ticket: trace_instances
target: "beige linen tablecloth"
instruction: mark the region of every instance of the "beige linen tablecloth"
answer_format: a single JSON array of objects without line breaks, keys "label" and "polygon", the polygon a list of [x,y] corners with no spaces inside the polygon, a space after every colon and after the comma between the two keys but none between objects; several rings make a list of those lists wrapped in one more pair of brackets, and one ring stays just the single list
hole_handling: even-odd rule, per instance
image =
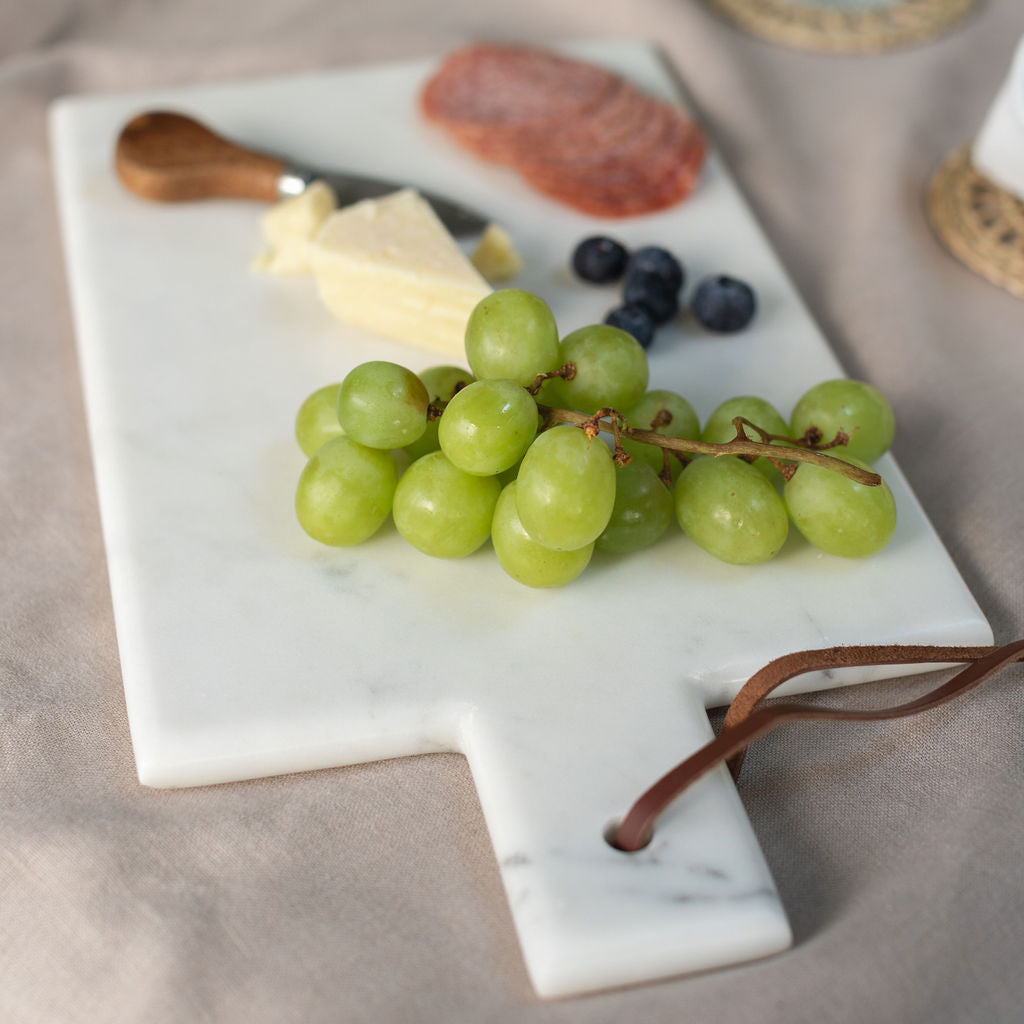
[{"label": "beige linen tablecloth", "polygon": [[[922,187],[936,163],[975,132],[1024,29],[1020,0],[986,0],[960,29],[928,46],[872,57],[825,57],[785,50],[742,35],[694,0],[551,2],[284,0],[138,0],[0,0],[0,894],[0,1021],[10,1024],[61,1022],[724,1022],[1006,1022],[1024,1020],[1024,671],[1014,669],[964,700],[909,721],[864,727],[792,727],[758,744],[740,788],[796,932],[795,948],[767,962],[546,1005],[531,994],[471,779],[460,756],[444,755],[194,790],[148,791],[135,781],[51,178],[44,114],[57,95],[184,84],[438,53],[468,38],[629,36],[657,40],[682,72],[700,111],[792,276],[848,372],[883,387],[898,412],[897,458],[1001,641],[1024,636],[1023,304],[970,274],[936,245],[923,214]],[[871,686],[877,704],[895,703],[907,683]]]}]

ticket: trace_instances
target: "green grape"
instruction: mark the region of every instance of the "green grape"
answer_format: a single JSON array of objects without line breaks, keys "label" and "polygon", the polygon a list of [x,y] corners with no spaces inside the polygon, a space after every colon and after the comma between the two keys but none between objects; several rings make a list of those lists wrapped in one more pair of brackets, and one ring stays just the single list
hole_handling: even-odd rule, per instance
[{"label": "green grape", "polygon": [[538,374],[550,372],[559,366],[559,344],[557,327],[553,314],[544,300],[531,293],[516,289],[502,289],[492,293],[479,302],[469,317],[465,337],[466,356],[472,370],[479,379],[511,379],[524,386],[530,385]]},{"label": "green grape", "polygon": [[864,382],[846,379],[836,379],[823,382],[811,388],[797,402],[791,415],[791,429],[794,437],[801,437],[808,428],[814,426],[820,430],[824,442],[830,442],[840,430],[850,434],[849,443],[840,450],[871,464],[890,447],[894,434],[894,415],[886,398],[873,386]]},{"label": "green grape", "polygon": [[[736,430],[731,421],[736,417],[744,417],[772,434],[789,435],[789,426],[773,405],[763,398],[752,396],[738,396],[727,400],[718,406],[709,417],[700,436],[703,441],[710,443],[725,443],[736,438]],[[767,458],[759,457],[751,464],[775,484],[782,481],[782,474]],[[749,437],[754,440],[761,440],[757,432],[749,428],[745,428]]]},{"label": "green grape", "polygon": [[343,433],[337,414],[337,404],[341,384],[332,384],[321,388],[311,394],[304,400],[297,413],[295,424],[295,436],[305,456],[310,457],[327,441]]},{"label": "green grape", "polygon": [[613,554],[628,554],[650,546],[663,535],[673,516],[673,496],[651,466],[640,459],[635,459],[627,465],[616,468],[616,483],[615,500],[610,520],[595,544],[596,550]]},{"label": "green grape", "polygon": [[[814,546],[830,554],[851,558],[858,558],[873,554],[885,547],[895,531],[897,517],[894,499],[887,485],[869,486],[859,483],[832,470],[803,462],[784,488],[783,497],[790,516],[800,533]],[[869,468],[866,462],[845,453],[829,452],[860,468]]]},{"label": "green grape", "polygon": [[439,421],[438,434],[441,449],[454,465],[466,472],[478,475],[495,475],[516,465],[536,434],[539,412],[533,398],[520,384],[510,380],[487,380],[475,382],[459,391],[448,404]]},{"label": "green grape", "polygon": [[696,459],[684,470],[675,486],[675,509],[680,526],[700,547],[720,560],[734,564],[755,564],[768,560],[778,553],[786,539],[788,531],[788,518],[781,498],[770,482],[750,464],[732,455],[715,457],[703,456]]},{"label": "green grape", "polygon": [[429,367],[418,374],[426,390],[430,401],[446,403],[460,390],[474,381],[473,375],[467,370],[461,367],[446,365]]},{"label": "green grape", "polygon": [[633,337],[621,329],[606,324],[597,324],[584,327],[570,333],[561,342],[558,364],[572,363],[577,370],[573,380],[559,380],[556,391],[571,408],[590,414],[606,406],[620,411],[634,407],[646,390],[649,377],[648,361],[644,350]]},{"label": "green grape", "polygon": [[583,547],[596,541],[608,523],[615,501],[615,468],[608,447],[598,438],[592,439],[576,426],[563,425],[542,433],[533,443],[523,459],[517,479],[517,507],[521,522],[530,535],[543,545],[558,550],[571,550]]},{"label": "green grape", "polygon": [[536,403],[557,408],[564,408],[568,406],[568,400],[560,388],[563,382],[558,376],[544,381],[535,397]]},{"label": "green grape", "polygon": [[[690,403],[682,396],[674,392],[662,389],[648,391],[625,415],[629,426],[641,429],[653,429],[667,437],[693,439],[700,438],[700,429],[697,415]],[[624,437],[621,442],[623,448],[632,456],[650,465],[658,475],[665,466],[664,449],[657,446]],[[670,452],[668,462],[673,482],[683,469],[683,462]],[[668,423],[654,427],[655,418],[666,414],[670,417]]]},{"label": "green grape", "polygon": [[[474,381],[474,377],[468,371],[458,367],[444,365],[429,368],[418,374],[427,392],[430,403],[443,405],[449,401],[457,391]],[[438,432],[438,419],[432,419],[427,422],[426,429],[419,439],[405,446],[405,450],[412,462],[428,453],[439,449]]]},{"label": "green grape", "polygon": [[522,460],[520,459],[511,467],[498,474],[497,478],[502,487],[517,479]]},{"label": "green grape", "polygon": [[496,505],[491,532],[493,546],[500,564],[507,574],[522,584],[536,588],[560,587],[578,577],[587,566],[592,556],[594,545],[590,544],[571,551],[557,551],[540,544],[529,535],[523,527],[517,511],[517,481],[513,481],[503,489]]},{"label": "green grape", "polygon": [[295,497],[295,508],[300,525],[314,539],[328,545],[343,546],[358,544],[373,535],[387,519],[391,509],[398,476],[394,460],[390,452],[364,446],[345,435],[340,435],[322,445],[307,463],[300,476]]},{"label": "green grape", "polygon": [[418,439],[426,430],[428,397],[426,388],[412,371],[393,363],[382,361],[370,361],[355,367],[342,382],[338,400],[338,418],[346,434],[361,444],[378,449],[400,448]]},{"label": "green grape", "polygon": [[414,462],[400,479],[395,494],[392,512],[397,531],[410,543],[425,554],[442,558],[461,558],[475,551],[488,539],[494,510],[501,488],[496,478],[469,474],[455,467],[441,451],[434,451]]}]

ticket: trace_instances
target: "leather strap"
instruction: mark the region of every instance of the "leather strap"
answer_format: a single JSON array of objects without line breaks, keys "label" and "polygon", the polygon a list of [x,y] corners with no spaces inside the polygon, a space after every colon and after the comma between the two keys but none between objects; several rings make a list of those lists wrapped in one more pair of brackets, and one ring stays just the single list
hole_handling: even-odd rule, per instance
[{"label": "leather strap", "polygon": [[[1024,639],[1004,645],[979,647],[912,645],[849,646],[799,652],[775,659],[751,677],[732,701],[718,736],[659,779],[634,802],[617,829],[612,845],[629,853],[643,848],[650,840],[656,818],[688,786],[723,761],[727,761],[734,779],[738,778],[746,748],[753,741],[783,722],[816,720],[839,721],[877,721],[904,717],[933,708],[973,689],[1000,670],[1024,658]],[[770,693],[789,679],[807,672],[847,667],[960,662],[971,663],[942,685],[920,697],[894,707],[875,710],[837,710],[792,703],[762,704]]]}]

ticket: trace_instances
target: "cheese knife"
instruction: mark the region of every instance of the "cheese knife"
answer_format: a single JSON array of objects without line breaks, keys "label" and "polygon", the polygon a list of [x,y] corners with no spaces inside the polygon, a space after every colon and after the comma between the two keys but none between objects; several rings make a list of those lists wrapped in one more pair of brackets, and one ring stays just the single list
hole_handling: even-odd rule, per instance
[{"label": "cheese knife", "polygon": [[[179,201],[209,198],[235,198],[274,201],[300,194],[313,180],[323,180],[335,190],[340,207],[411,186],[369,177],[325,171],[292,163],[282,158],[253,150],[224,138],[199,121],[177,112],[151,111],[134,116],[120,132],[115,148],[115,170],[124,187],[138,195],[160,201]],[[489,220],[468,207],[428,191],[418,190],[451,233],[458,237],[482,233]]]}]

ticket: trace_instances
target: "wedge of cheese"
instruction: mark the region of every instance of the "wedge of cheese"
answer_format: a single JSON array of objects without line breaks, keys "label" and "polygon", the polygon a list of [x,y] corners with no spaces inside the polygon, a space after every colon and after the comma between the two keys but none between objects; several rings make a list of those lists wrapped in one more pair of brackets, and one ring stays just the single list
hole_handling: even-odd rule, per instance
[{"label": "wedge of cheese", "polygon": [[463,361],[465,324],[478,301],[491,292],[489,285],[467,259],[426,201],[414,190],[406,189],[378,199],[363,201],[330,214],[309,249],[310,262],[322,300],[339,319],[413,345],[435,349]]}]

